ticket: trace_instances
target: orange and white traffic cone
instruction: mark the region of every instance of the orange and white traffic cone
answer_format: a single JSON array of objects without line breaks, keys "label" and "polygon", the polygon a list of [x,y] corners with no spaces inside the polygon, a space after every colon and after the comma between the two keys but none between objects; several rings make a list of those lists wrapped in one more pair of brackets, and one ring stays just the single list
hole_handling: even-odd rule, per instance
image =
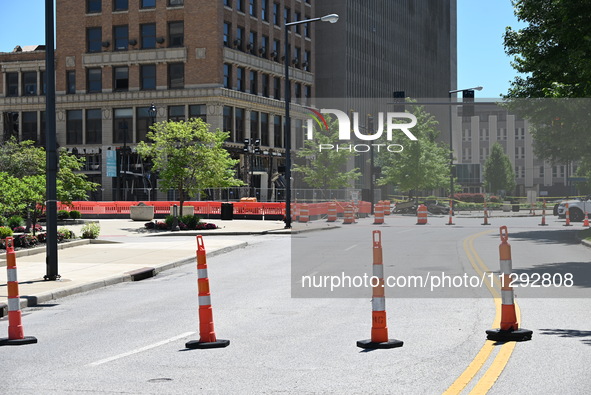
[{"label": "orange and white traffic cone", "polygon": [[583,224],[583,227],[588,227],[590,226],[588,216],[588,214],[586,210]]},{"label": "orange and white traffic cone", "polygon": [[501,341],[523,341],[531,339],[533,332],[527,329],[519,328],[514,301],[514,293],[511,284],[513,280],[511,276],[512,272],[511,246],[508,242],[508,232],[506,226],[501,226],[500,231],[501,243],[499,247],[500,261],[501,287],[501,296],[502,302],[500,328],[486,331],[488,340]]},{"label": "orange and white traffic cone", "polygon": [[383,263],[381,236],[381,231],[373,231],[373,277],[378,279],[377,285],[372,282],[373,289],[372,308],[372,320],[371,339],[357,341],[357,346],[366,349],[387,349],[399,347],[403,345],[402,341],[388,338],[388,333],[385,303],[385,293]]},{"label": "orange and white traffic cone", "polygon": [[449,203],[450,204],[449,219],[448,223],[445,225],[456,225],[453,222],[452,218],[453,216],[453,200],[450,200]]},{"label": "orange and white traffic cone", "polygon": [[573,226],[570,223],[570,217],[569,208],[569,204],[567,203],[565,204],[566,208],[566,223],[562,226]]},{"label": "orange and white traffic cone", "polygon": [[491,225],[488,221],[488,212],[486,202],[484,202],[484,222],[480,225]]},{"label": "orange and white traffic cone", "polygon": [[374,224],[384,224],[384,206],[380,203],[376,203],[374,207]]},{"label": "orange and white traffic cone", "polygon": [[199,309],[199,325],[200,339],[187,342],[185,346],[190,349],[197,349],[220,348],[226,347],[230,344],[230,340],[217,339],[214,330],[214,326],[210,294],[209,281],[207,271],[206,253],[203,242],[202,235],[197,235],[197,243],[198,247],[197,252],[198,289]]},{"label": "orange and white traffic cone", "polygon": [[418,206],[417,211],[417,225],[423,225],[428,223],[428,212],[427,208],[428,207],[423,204],[422,204]]},{"label": "orange and white traffic cone", "polygon": [[21,345],[37,343],[37,338],[29,336],[24,336],[24,332],[22,324],[22,316],[20,308],[20,300],[17,276],[16,257],[14,249],[14,240],[12,236],[5,239],[6,247],[7,277],[8,311],[8,338],[0,338],[0,346],[9,345]]},{"label": "orange and white traffic cone", "polygon": [[540,224],[538,225],[541,226],[547,226],[545,218],[546,203],[545,199],[543,202],[542,215],[542,219]]},{"label": "orange and white traffic cone", "polygon": [[337,221],[337,207],[336,203],[332,202],[330,203],[328,203],[328,211],[327,222],[333,222]]}]

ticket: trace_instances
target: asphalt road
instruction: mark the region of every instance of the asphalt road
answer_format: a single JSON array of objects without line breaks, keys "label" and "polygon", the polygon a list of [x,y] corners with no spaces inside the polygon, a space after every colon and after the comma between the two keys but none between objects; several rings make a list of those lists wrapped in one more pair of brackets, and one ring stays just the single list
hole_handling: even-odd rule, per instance
[{"label": "asphalt road", "polygon": [[[20,394],[97,393],[246,393],[394,393],[413,394],[468,393],[471,389],[478,393],[588,393],[591,337],[589,249],[573,242],[573,229],[536,227],[540,219],[528,218],[502,220],[508,227],[516,273],[573,273],[574,287],[554,287],[541,290],[516,289],[521,316],[520,325],[535,332],[530,342],[496,344],[486,340],[485,330],[492,327],[497,307],[487,287],[420,289],[416,287],[386,288],[389,337],[405,341],[402,348],[366,352],[356,347],[356,341],[369,338],[371,325],[371,289],[358,286],[331,292],[326,289],[302,289],[301,275],[372,274],[372,230],[381,229],[385,275],[412,276],[439,275],[442,271],[451,276],[480,276],[498,270],[499,220],[492,220],[493,226],[481,227],[479,219],[466,220],[462,226],[446,227],[430,218],[430,226],[414,226],[414,218],[387,219],[387,225],[376,228],[368,220],[337,230],[304,233],[292,236],[270,236],[248,237],[251,246],[208,260],[214,319],[217,337],[232,341],[228,348],[211,350],[185,350],[185,341],[198,339],[196,268],[189,265],[161,273],[153,279],[123,284],[67,298],[24,311],[25,334],[39,338],[38,345],[0,348],[4,379],[1,392]],[[5,331],[7,322],[0,319],[0,331]]]}]

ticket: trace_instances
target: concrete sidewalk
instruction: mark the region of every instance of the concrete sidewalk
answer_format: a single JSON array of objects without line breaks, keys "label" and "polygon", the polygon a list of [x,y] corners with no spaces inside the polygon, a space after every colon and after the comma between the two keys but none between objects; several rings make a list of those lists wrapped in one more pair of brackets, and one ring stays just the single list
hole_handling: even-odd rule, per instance
[{"label": "concrete sidewalk", "polygon": [[[150,277],[161,271],[185,264],[194,263],[196,258],[196,241],[187,242],[186,238],[158,236],[190,236],[203,235],[207,256],[211,257],[232,250],[245,247],[248,243],[234,238],[223,238],[224,235],[283,234],[290,234],[291,230],[285,230],[283,221],[231,220],[233,221],[211,220],[207,221],[215,224],[220,228],[213,230],[172,232],[166,231],[154,231],[145,229],[144,222],[136,222],[129,220],[95,220],[100,224],[101,232],[97,240],[81,240],[59,244],[60,249],[58,253],[60,281],[43,281],[46,270],[46,259],[45,246],[17,251],[17,262],[21,307],[28,307],[62,297],[126,281],[132,281]],[[0,267],[0,316],[7,315],[7,280],[5,267]],[[83,224],[64,226],[80,236]],[[318,222],[306,226],[307,230],[326,228],[327,224]],[[0,254],[0,266],[6,266],[5,254]]]}]

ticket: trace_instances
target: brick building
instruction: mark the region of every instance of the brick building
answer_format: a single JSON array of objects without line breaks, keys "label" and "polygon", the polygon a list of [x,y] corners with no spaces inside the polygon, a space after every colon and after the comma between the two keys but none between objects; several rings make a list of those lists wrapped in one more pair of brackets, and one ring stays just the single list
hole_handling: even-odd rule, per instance
[{"label": "brick building", "polygon": [[[157,188],[145,165],[133,151],[135,144],[144,139],[152,122],[200,117],[213,127],[231,132],[226,147],[233,157],[241,160],[236,175],[258,188],[271,188],[273,176],[284,162],[283,119],[284,109],[283,22],[316,16],[310,0],[56,0],[56,69],[57,137],[58,145],[87,158],[85,172],[91,180],[102,185],[91,199],[150,199],[150,190]],[[12,135],[45,144],[44,47],[18,48],[13,52],[0,54],[0,88],[1,136],[5,139]],[[294,105],[292,135],[295,143],[297,132],[302,133],[302,105],[310,101],[314,91],[313,31],[310,23],[290,32],[292,99]],[[106,172],[107,152],[130,146],[132,153],[126,155],[121,169],[128,174],[121,185]],[[243,148],[245,138],[260,139],[261,153],[244,155]],[[167,198],[167,191],[159,191],[157,198]],[[150,110],[153,103],[157,111],[154,117]]]}]

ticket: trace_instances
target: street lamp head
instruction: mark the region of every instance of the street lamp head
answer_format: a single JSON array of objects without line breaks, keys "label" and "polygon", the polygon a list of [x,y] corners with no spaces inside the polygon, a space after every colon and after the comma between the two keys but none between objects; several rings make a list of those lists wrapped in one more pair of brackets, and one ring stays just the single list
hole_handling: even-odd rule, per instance
[{"label": "street lamp head", "polygon": [[149,111],[149,115],[153,118],[156,116],[157,110],[154,104],[155,103],[152,103],[148,111]]},{"label": "street lamp head", "polygon": [[482,86],[478,86],[474,88],[472,89],[474,90],[480,91],[484,88]]},{"label": "street lamp head", "polygon": [[321,21],[324,22],[336,23],[338,21],[339,17],[337,14],[328,14],[330,15],[326,15],[320,18]]}]

